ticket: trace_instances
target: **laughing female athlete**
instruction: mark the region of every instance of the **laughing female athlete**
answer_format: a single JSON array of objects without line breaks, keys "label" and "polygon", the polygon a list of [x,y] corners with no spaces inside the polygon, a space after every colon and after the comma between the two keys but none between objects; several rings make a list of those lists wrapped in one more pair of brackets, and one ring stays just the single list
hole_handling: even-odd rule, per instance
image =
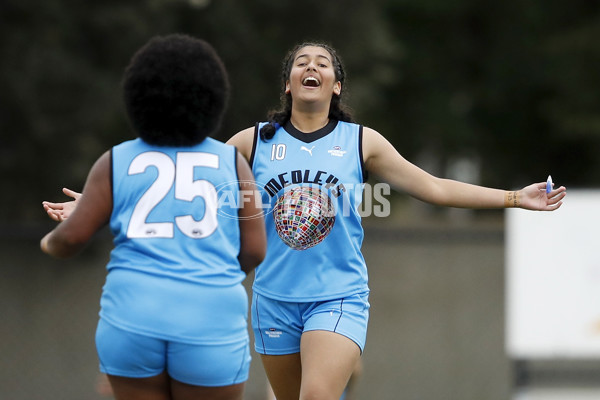
[{"label": "laughing female athlete", "polygon": [[[267,257],[256,269],[253,287],[252,318],[256,350],[260,356],[277,400],[339,399],[365,346],[369,308],[366,264],[360,251],[363,235],[358,208],[362,196],[362,185],[370,173],[396,190],[435,205],[468,208],[491,208],[518,207],[534,210],[554,210],[560,207],[566,189],[562,187],[545,194],[546,183],[536,183],[517,191],[498,190],[435,177],[405,160],[384,137],[374,130],[357,124],[342,102],[345,78],[343,65],[335,50],[328,45],[317,43],[303,43],[291,50],[283,61],[281,107],[270,114],[267,121],[242,131],[229,140],[250,161],[257,183],[264,187],[264,196],[271,201],[266,220],[268,242]],[[307,215],[314,211],[310,204],[320,203],[321,210],[334,206],[335,217],[324,215],[322,219],[302,226],[317,233],[299,241],[296,223],[286,210],[302,215],[302,201]]]}]

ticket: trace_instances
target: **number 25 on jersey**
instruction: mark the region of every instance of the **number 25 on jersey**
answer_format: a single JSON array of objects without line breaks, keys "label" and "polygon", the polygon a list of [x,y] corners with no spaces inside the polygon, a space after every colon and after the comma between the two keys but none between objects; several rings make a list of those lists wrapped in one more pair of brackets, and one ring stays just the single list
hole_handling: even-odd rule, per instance
[{"label": "number 25 on jersey", "polygon": [[144,173],[148,167],[155,167],[158,172],[156,179],[136,204],[128,225],[127,236],[131,238],[172,238],[174,234],[174,225],[172,221],[156,222],[147,222],[147,218],[154,208],[162,202],[173,186],[175,186],[174,195],[176,199],[191,202],[197,197],[204,198],[205,210],[203,218],[197,222],[192,215],[182,215],[174,217],[175,224],[180,231],[188,237],[200,239],[211,235],[216,229],[218,225],[217,215],[218,203],[218,196],[215,186],[207,180],[194,180],[194,167],[219,168],[219,158],[216,154],[197,152],[178,152],[176,164],[167,154],[152,151],[139,154],[131,163],[128,171],[129,175]]}]

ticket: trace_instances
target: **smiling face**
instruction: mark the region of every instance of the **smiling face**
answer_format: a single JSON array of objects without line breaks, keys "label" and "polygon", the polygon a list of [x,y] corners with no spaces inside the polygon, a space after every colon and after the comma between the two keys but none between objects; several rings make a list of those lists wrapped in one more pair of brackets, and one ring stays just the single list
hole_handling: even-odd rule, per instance
[{"label": "smiling face", "polygon": [[325,48],[317,46],[306,46],[299,49],[294,56],[285,89],[286,94],[290,94],[295,101],[300,101],[309,103],[320,102],[329,104],[333,95],[339,95],[341,92],[341,82],[337,80],[332,56]]}]

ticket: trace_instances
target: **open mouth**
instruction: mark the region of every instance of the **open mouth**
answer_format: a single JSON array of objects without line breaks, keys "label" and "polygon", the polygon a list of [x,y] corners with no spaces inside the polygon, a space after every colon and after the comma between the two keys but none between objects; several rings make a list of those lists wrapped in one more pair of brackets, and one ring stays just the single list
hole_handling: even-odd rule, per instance
[{"label": "open mouth", "polygon": [[302,81],[302,85],[304,86],[311,87],[316,87],[320,86],[320,83],[315,77],[309,76]]}]

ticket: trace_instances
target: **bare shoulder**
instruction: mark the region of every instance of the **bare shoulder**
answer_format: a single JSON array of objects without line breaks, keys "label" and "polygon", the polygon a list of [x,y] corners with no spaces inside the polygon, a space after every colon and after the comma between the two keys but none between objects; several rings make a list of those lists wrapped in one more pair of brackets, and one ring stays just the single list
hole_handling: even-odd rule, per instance
[{"label": "bare shoulder", "polygon": [[363,127],[363,141],[362,145],[363,149],[363,157],[365,161],[367,161],[372,158],[375,157],[388,147],[389,143],[380,133],[373,129],[368,127]]},{"label": "bare shoulder", "polygon": [[372,141],[370,140],[375,140],[380,137],[381,137],[381,134],[375,130],[366,126],[363,126],[363,140],[367,140]]},{"label": "bare shoulder", "polygon": [[97,165],[98,163],[100,168],[110,168],[111,158],[111,150],[107,150],[100,156],[96,162]]},{"label": "bare shoulder", "polygon": [[88,180],[97,183],[101,182],[103,184],[108,181],[110,184],[111,162],[111,151],[107,150],[98,158],[91,168],[88,176]]},{"label": "bare shoulder", "polygon": [[237,133],[229,139],[226,143],[235,146],[238,150],[247,160],[250,158],[254,139],[254,127],[250,127]]}]

